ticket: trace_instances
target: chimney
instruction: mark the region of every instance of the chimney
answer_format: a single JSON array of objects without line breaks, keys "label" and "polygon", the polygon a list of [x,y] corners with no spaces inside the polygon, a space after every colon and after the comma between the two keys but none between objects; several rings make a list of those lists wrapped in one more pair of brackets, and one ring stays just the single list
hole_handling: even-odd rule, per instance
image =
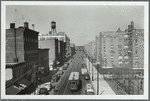
[{"label": "chimney", "polygon": [[121,31],[119,27],[117,31],[117,32]]},{"label": "chimney", "polygon": [[15,28],[15,23],[10,23],[10,29]]},{"label": "chimney", "polygon": [[32,24],[33,31],[34,29],[35,31],[34,27],[34,24]]},{"label": "chimney", "polygon": [[128,25],[128,31],[131,31],[132,30],[132,26],[130,25]]},{"label": "chimney", "polygon": [[24,22],[24,27],[28,29],[28,22]]},{"label": "chimney", "polygon": [[135,22],[131,21],[131,25],[132,31],[134,28],[134,23]]}]

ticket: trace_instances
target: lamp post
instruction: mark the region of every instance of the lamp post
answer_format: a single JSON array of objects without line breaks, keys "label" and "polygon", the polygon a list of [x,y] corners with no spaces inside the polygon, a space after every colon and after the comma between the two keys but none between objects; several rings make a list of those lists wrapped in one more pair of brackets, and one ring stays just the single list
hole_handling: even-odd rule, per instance
[{"label": "lamp post", "polygon": [[92,58],[92,82],[93,80],[93,62],[94,60]]},{"label": "lamp post", "polygon": [[96,63],[97,67],[97,95],[99,95],[99,70],[100,66],[99,68],[100,63],[98,62]]},{"label": "lamp post", "polygon": [[[33,66],[34,74],[34,78],[33,76],[34,80],[34,86],[35,88],[36,76],[36,69],[37,65],[35,63]],[[36,93],[36,89],[34,93],[35,95]]]}]

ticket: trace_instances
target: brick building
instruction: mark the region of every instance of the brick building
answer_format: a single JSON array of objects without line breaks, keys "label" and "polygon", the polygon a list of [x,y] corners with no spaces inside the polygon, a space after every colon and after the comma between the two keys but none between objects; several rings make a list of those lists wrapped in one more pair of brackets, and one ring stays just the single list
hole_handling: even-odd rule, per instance
[{"label": "brick building", "polygon": [[[20,88],[19,83],[22,83],[26,88],[29,84],[30,83],[34,83],[37,81],[38,69],[38,34],[39,32],[32,30],[28,28],[28,24],[26,21],[24,24],[24,27],[15,28],[15,24],[13,23],[10,24],[10,29],[6,29],[6,70],[7,72],[8,67],[10,69],[11,67],[13,74],[12,72],[13,76],[12,80],[10,80],[6,81],[6,94],[17,94],[15,93],[15,89],[14,87],[20,91]],[[6,74],[7,75],[9,75],[10,74],[6,72]],[[13,85],[18,85],[17,87]],[[11,81],[13,82],[10,82]],[[8,82],[10,83],[7,83]]]},{"label": "brick building", "polygon": [[49,74],[49,49],[38,49],[39,55],[39,73],[40,71],[39,75],[39,79],[40,79],[45,76]]}]

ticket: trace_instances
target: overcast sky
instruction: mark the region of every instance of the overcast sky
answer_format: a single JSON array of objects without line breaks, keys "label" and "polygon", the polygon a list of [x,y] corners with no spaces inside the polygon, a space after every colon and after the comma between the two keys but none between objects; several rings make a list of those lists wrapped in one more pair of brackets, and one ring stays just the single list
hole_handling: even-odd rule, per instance
[{"label": "overcast sky", "polygon": [[43,34],[44,34],[48,33],[51,29],[51,21],[56,21],[56,28],[57,32],[64,32],[69,36],[72,43],[75,43],[75,45],[83,45],[95,39],[95,35],[97,35],[102,31],[116,31],[119,26],[121,30],[126,30],[131,21],[134,21],[135,27],[136,28],[143,29],[144,27],[144,6],[112,6],[92,5],[71,5],[73,6],[65,5],[58,5],[53,5],[47,6],[49,5],[43,6],[45,5],[37,6],[39,5],[28,6],[30,5],[26,6],[20,5],[22,6],[6,6],[6,28],[10,28],[9,25],[12,21],[13,23],[15,19],[15,8],[17,11],[17,26],[22,25],[22,19],[21,21],[22,15],[24,16],[24,20],[23,21],[28,21],[30,26],[29,26],[32,30],[31,24],[35,24],[35,30]]}]

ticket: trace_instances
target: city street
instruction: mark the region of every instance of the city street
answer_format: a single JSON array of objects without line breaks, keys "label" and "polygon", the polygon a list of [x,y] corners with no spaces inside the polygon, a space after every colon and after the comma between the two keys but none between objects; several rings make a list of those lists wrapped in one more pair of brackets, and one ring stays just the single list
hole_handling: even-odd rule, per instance
[{"label": "city street", "polygon": [[69,79],[68,81],[71,72],[76,72],[74,71],[79,72],[79,78],[82,78],[81,73],[81,64],[83,61],[82,57],[81,56],[85,55],[81,52],[79,51],[78,50],[74,56],[74,59],[72,59],[72,62],[67,71],[63,76],[61,79],[61,82],[59,84],[59,90],[58,95],[73,95],[71,94],[76,95],[82,94],[81,93],[82,87],[82,83],[85,82],[81,80],[83,79],[80,79],[79,90],[78,90],[75,92],[71,92],[69,86]]}]

